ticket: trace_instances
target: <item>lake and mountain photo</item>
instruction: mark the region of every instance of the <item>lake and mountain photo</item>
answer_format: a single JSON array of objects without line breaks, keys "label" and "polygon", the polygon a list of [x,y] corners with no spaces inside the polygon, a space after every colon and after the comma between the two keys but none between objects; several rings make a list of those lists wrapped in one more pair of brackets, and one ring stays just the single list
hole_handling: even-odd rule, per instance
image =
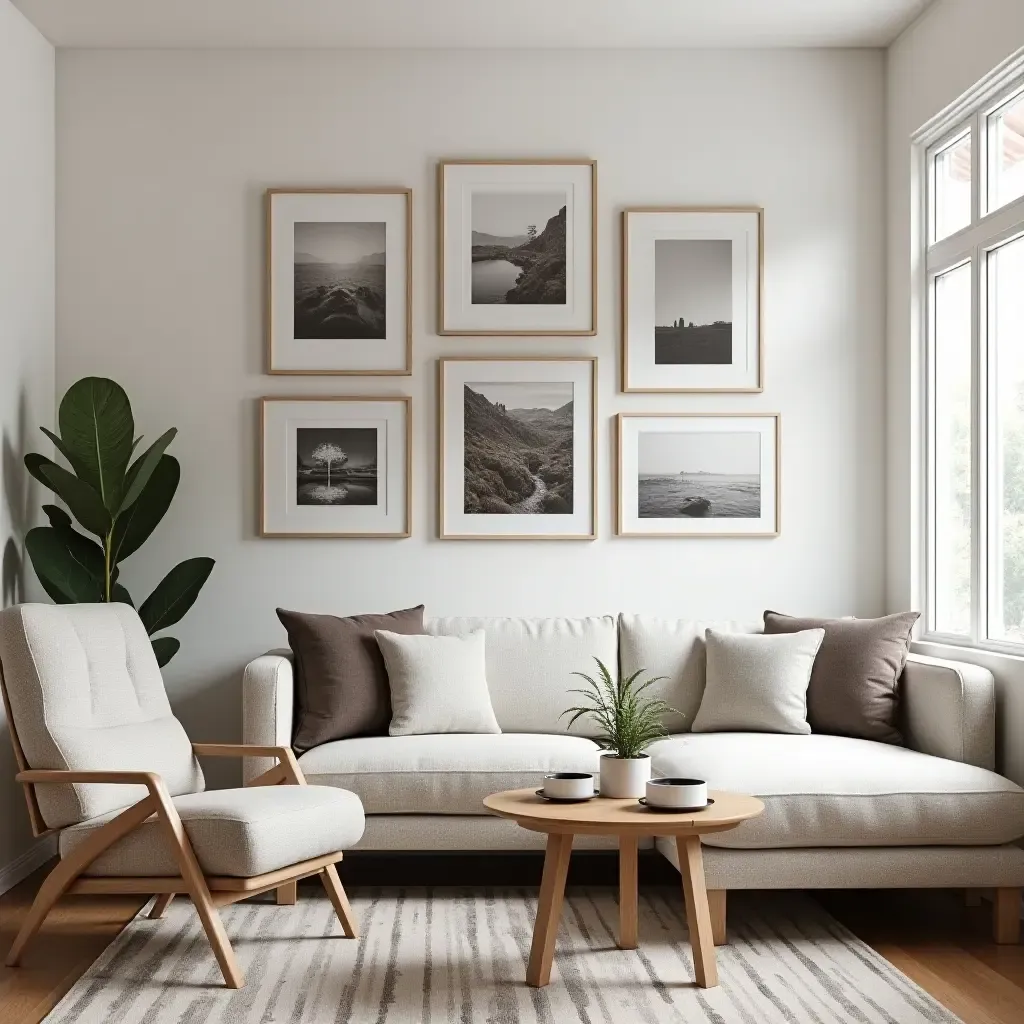
[{"label": "lake and mountain photo", "polygon": [[376,428],[301,428],[297,429],[297,504],[301,506],[346,505],[376,505],[378,492],[378,467],[377,463],[378,441]]},{"label": "lake and mountain photo", "polygon": [[464,385],[464,513],[469,514],[571,514],[573,510],[574,475],[573,458],[574,385],[570,382],[515,382],[511,383],[471,383]]},{"label": "lake and mountain photo", "polygon": [[697,518],[730,518],[757,519],[761,517],[761,438],[759,432],[640,432],[638,439],[638,517],[652,519]]},{"label": "lake and mountain photo", "polygon": [[566,193],[502,193],[475,191],[471,198],[471,303],[478,304],[564,305],[566,301]]},{"label": "lake and mountain photo", "polygon": [[733,312],[732,291],[732,242],[728,240],[699,240],[655,239],[655,364],[731,364],[733,360],[732,327]]},{"label": "lake and mountain photo", "polygon": [[362,340],[382,340],[386,338],[386,222],[340,222],[295,222],[294,227],[294,335],[295,339]]}]

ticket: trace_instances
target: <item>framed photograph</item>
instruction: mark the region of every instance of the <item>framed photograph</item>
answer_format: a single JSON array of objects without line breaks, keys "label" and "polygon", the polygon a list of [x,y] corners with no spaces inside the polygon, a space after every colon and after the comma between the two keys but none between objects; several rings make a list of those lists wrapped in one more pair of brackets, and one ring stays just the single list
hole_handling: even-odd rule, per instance
[{"label": "framed photograph", "polygon": [[396,188],[354,190],[268,190],[266,195],[267,237],[267,316],[268,372],[272,374],[403,375],[411,374],[411,190]]},{"label": "framed photograph", "polygon": [[482,357],[439,360],[440,417],[440,537],[447,539],[593,539],[596,535],[596,358],[545,358],[516,359]]},{"label": "framed photograph", "polygon": [[261,462],[260,535],[266,537],[409,537],[411,521],[411,426],[409,398],[326,397],[322,398],[266,397],[261,400]]},{"label": "framed photograph", "polygon": [[620,536],[773,537],[780,533],[780,418],[778,414],[629,414],[618,415],[618,456],[617,531]]},{"label": "framed photograph", "polygon": [[728,209],[636,209],[623,212],[623,390],[638,392],[760,392],[763,388],[762,305],[763,278],[763,211],[759,208]]},{"label": "framed photograph", "polygon": [[439,165],[439,333],[443,335],[594,335],[596,331],[596,161],[523,160],[519,161],[446,161]]}]

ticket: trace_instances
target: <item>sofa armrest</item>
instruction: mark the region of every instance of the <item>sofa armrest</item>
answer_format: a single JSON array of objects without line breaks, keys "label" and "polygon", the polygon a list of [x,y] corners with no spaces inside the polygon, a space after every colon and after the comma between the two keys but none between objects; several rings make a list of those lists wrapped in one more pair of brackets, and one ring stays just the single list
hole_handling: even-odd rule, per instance
[{"label": "sofa armrest", "polygon": [[980,666],[911,653],[906,664],[901,682],[907,746],[918,751],[995,771],[995,684],[992,672]]},{"label": "sofa armrest", "polygon": [[[244,670],[242,689],[242,740],[243,744],[267,747],[291,747],[293,726],[294,698],[294,677],[290,651],[271,651],[249,663]],[[248,757],[243,760],[243,781],[247,784],[277,764],[276,758],[260,757]]]}]

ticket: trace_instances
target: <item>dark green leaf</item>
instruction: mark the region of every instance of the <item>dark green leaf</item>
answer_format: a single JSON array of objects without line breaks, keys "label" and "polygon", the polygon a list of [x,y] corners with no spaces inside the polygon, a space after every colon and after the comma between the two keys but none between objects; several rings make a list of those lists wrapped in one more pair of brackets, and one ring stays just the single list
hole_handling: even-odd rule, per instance
[{"label": "dark green leaf", "polygon": [[66,511],[58,506],[50,504],[42,506],[44,513],[46,514],[51,526],[56,527],[65,526],[70,528],[72,525],[72,520]]},{"label": "dark green leaf", "polygon": [[193,604],[214,566],[214,560],[207,557],[198,557],[182,561],[168,573],[144,602],[139,610],[140,617],[150,635],[179,621]]},{"label": "dark green leaf", "polygon": [[129,467],[125,480],[125,491],[120,508],[122,512],[130,507],[139,497],[155,471],[167,447],[177,434],[176,427],[167,431],[142,455]]},{"label": "dark green leaf", "polygon": [[31,476],[41,483],[48,489],[52,489],[51,485],[42,472],[44,466],[50,465],[54,465],[53,461],[37,453],[29,453],[24,456],[24,463]]},{"label": "dark green leaf", "polygon": [[[39,580],[49,595],[58,603],[85,603],[103,601],[102,583],[87,569],[78,555],[71,551],[59,531],[51,527],[38,527],[29,531],[26,537],[26,547]],[[87,544],[93,544],[84,537],[80,540]]]},{"label": "dark green leaf", "polygon": [[172,456],[164,454],[161,458],[137,500],[117,517],[114,527],[112,551],[112,560],[117,563],[126,558],[139,548],[148,538],[164,516],[174,496],[180,477],[179,462]]},{"label": "dark green leaf", "polygon": [[126,604],[134,608],[134,603],[127,589],[122,584],[114,584],[112,588],[112,600],[113,602]]},{"label": "dark green leaf", "polygon": [[66,446],[61,438],[45,427],[40,427],[40,429],[53,444],[56,450],[71,464],[77,475],[82,476],[82,467],[71,451]]},{"label": "dark green leaf", "polygon": [[105,378],[89,377],[76,382],[65,395],[60,405],[58,416],[61,438],[73,464],[79,467],[83,478],[98,494],[109,513],[117,512],[124,490],[124,477],[132,451],[134,424],[130,403],[124,390],[113,381]]},{"label": "dark green leaf", "polygon": [[49,487],[53,489],[69,508],[72,514],[85,529],[98,536],[105,536],[112,526],[111,517],[97,493],[88,483],[49,460],[45,460],[39,467],[40,478]]},{"label": "dark green leaf", "polygon": [[176,638],[170,637],[162,637],[151,640],[159,668],[165,666],[174,656],[180,648],[180,643]]}]

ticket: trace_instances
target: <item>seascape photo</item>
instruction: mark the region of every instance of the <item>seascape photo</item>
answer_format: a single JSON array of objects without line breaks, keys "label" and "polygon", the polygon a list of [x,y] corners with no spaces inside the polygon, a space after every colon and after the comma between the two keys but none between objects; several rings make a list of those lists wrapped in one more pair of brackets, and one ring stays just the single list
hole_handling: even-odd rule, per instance
[{"label": "seascape photo", "polygon": [[358,222],[327,221],[323,222],[295,222],[294,227],[294,339],[381,340],[386,339],[386,223],[374,221]]},{"label": "seascape photo", "polygon": [[346,505],[376,505],[378,500],[378,432],[376,428],[301,428],[296,429],[297,441],[297,504],[301,506]]},{"label": "seascape photo", "polygon": [[733,360],[732,242],[728,240],[699,240],[655,239],[655,364],[731,364]]},{"label": "seascape photo", "polygon": [[573,468],[574,385],[570,382],[514,382],[510,383],[471,383],[464,385],[464,513],[469,514],[571,514],[573,510],[574,477]]},{"label": "seascape photo", "polygon": [[471,303],[478,304],[563,305],[566,301],[566,196],[565,192],[545,193],[536,192],[502,193],[476,190],[471,198]]},{"label": "seascape photo", "polygon": [[648,519],[701,518],[756,519],[761,518],[761,435],[757,432],[680,432],[641,432],[638,437],[638,517]]}]

